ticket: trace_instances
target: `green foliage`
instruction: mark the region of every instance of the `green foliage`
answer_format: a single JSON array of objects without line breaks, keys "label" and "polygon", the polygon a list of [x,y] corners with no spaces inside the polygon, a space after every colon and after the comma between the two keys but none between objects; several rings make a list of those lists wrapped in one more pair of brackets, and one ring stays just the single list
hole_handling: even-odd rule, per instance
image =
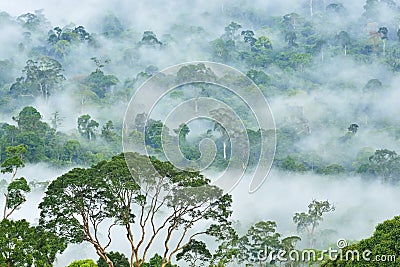
[{"label": "green foliage", "polygon": [[203,63],[200,63],[195,65],[193,64],[181,67],[178,71],[176,77],[176,82],[179,83],[184,83],[190,81],[196,80],[201,81],[215,82],[217,78],[214,72]]},{"label": "green foliage", "polygon": [[7,187],[7,190],[5,194],[5,199],[3,215],[3,219],[6,219],[13,214],[14,211],[18,210],[21,205],[26,201],[26,193],[30,192],[30,188],[25,178],[16,178],[17,170],[25,166],[22,160],[22,156],[27,152],[26,145],[19,145],[17,146],[11,146],[6,148],[7,157],[4,161],[1,166],[1,173],[11,173],[12,175],[11,180]]},{"label": "green foliage", "polygon": [[66,246],[63,242],[53,235],[39,227],[31,227],[28,222],[24,220],[13,221],[4,218],[0,223],[0,266],[29,266],[48,267],[53,266],[57,254],[61,253],[65,250]]},{"label": "green foliage", "polygon": [[[74,261],[69,265],[67,266],[70,267],[96,267],[98,266],[94,261],[90,259],[85,259],[87,260],[82,260]],[[114,265],[117,266],[119,265]]]},{"label": "green foliage", "polygon": [[254,225],[249,228],[246,235],[243,240],[244,241],[243,248],[240,253],[246,252],[246,259],[252,259],[256,261],[260,259],[258,257],[260,251],[263,251],[262,257],[266,257],[266,261],[271,260],[265,255],[266,251],[266,248],[275,250],[280,248],[280,242],[279,240],[280,234],[276,232],[276,223],[272,221],[260,221]]},{"label": "green foliage", "polygon": [[400,167],[400,158],[395,151],[392,151],[387,149],[375,150],[374,155],[370,156],[368,163],[365,163],[358,167],[357,172],[367,177],[378,176],[382,177],[384,182],[392,183],[396,183],[399,181]]},{"label": "green foliage", "polygon": [[364,88],[366,90],[378,90],[382,89],[382,82],[378,79],[369,79],[367,83]]},{"label": "green foliage", "polygon": [[[107,95],[106,94],[110,93],[111,88],[119,82],[118,78],[114,75],[106,75],[99,67],[93,72],[84,80],[84,84],[101,99],[105,97]],[[103,67],[103,64],[99,66]]]},{"label": "green foliage", "polygon": [[[113,262],[114,266],[119,267],[130,267],[129,261],[128,260],[124,254],[117,252],[109,252],[107,254],[110,260]],[[109,265],[105,262],[103,258],[100,257],[97,262],[97,266],[100,267],[108,267]]]},{"label": "green foliage", "polygon": [[15,173],[19,167],[20,168],[21,168],[25,166],[23,161],[22,160],[22,156],[27,153],[27,147],[24,145],[19,145],[17,146],[10,146],[6,148],[7,157],[3,162],[1,165],[1,172],[4,173]]},{"label": "green foliage", "polygon": [[266,73],[260,70],[258,70],[250,69],[246,74],[255,84],[260,85],[268,85],[271,79],[270,78]]},{"label": "green foliage", "polygon": [[112,121],[110,120],[104,125],[103,126],[101,132],[101,137],[105,139],[108,142],[112,142],[117,140],[117,135],[114,131],[114,125]]},{"label": "green foliage", "polygon": [[30,188],[25,178],[21,177],[16,179],[9,184],[7,190],[7,198],[8,196],[6,207],[9,209],[14,210],[16,209],[22,204],[26,201],[26,193],[30,193]]},{"label": "green foliage", "polygon": [[157,38],[157,36],[151,31],[145,31],[143,34],[143,36],[140,42],[140,45],[142,45],[150,47],[159,47],[163,44]]},{"label": "green foliage", "polygon": [[[147,267],[162,267],[163,262],[163,258],[160,255],[156,254],[149,260],[149,262],[148,263],[144,263],[140,266]],[[177,265],[174,265],[170,263],[168,263],[163,266],[168,267],[177,267]]]},{"label": "green foliage", "polygon": [[314,199],[308,206],[308,212],[295,213],[293,217],[293,221],[297,226],[297,230],[300,232],[306,232],[310,242],[310,248],[313,248],[315,244],[315,232],[320,223],[323,219],[323,214],[329,212],[335,211],[335,206],[327,201],[318,201]]},{"label": "green foliage", "polygon": [[[167,225],[170,233],[163,237],[165,243],[169,244],[171,237],[176,235],[177,240],[182,240],[175,249],[170,252],[166,251],[162,261],[170,262],[174,254],[183,249],[183,240],[191,241],[187,234],[199,221],[210,224],[210,229],[218,228],[222,224],[226,224],[232,212],[230,206],[232,201],[231,196],[222,194],[222,190],[215,186],[209,185],[210,181],[198,172],[191,172],[178,170],[170,163],[152,159],[150,163],[148,158],[135,153],[128,153],[115,156],[109,161],[102,161],[88,169],[76,168],[54,180],[48,187],[45,196],[39,206],[40,210],[40,225],[69,243],[90,242],[96,250],[97,254],[107,262],[111,260],[106,252],[112,240],[110,234],[114,226],[122,224],[127,231],[126,235],[129,241],[139,238],[145,240],[143,235],[133,235],[131,228],[138,227],[138,230],[147,225],[160,230],[155,230],[147,243],[132,244],[132,248],[137,249],[143,244],[146,251],[153,246],[154,239]],[[146,254],[133,257],[135,262],[143,262]],[[197,232],[197,235],[208,233],[213,236],[217,235],[218,231],[206,231]],[[101,242],[95,237],[101,233],[109,238]],[[155,216],[164,221],[160,225],[154,220]],[[110,222],[115,222],[108,225],[107,230],[99,230]],[[133,209],[138,209],[142,211],[137,214],[133,214]],[[127,162],[136,167],[132,169],[128,169]],[[139,180],[143,184],[142,191],[137,183]],[[160,196],[161,192],[169,192],[164,196]],[[182,233],[179,229],[186,229]],[[158,212],[162,209],[163,213]]]},{"label": "green foliage", "polygon": [[162,134],[164,130],[166,134],[167,133],[169,132],[168,128],[159,120],[157,121],[151,120],[147,122],[147,123],[145,139],[146,144],[153,148],[158,149],[162,148]]},{"label": "green foliage", "polygon": [[57,89],[61,83],[65,78],[62,72],[63,70],[62,66],[58,61],[48,57],[42,57],[35,61],[30,58],[26,63],[26,65],[23,71],[24,76],[17,79],[15,83],[11,86],[10,91],[12,94],[16,96],[25,94],[29,94],[35,96],[42,96],[47,100],[50,95]]},{"label": "green foliage", "polygon": [[296,163],[296,162],[293,157],[288,156],[287,157],[280,161],[279,165],[278,163],[279,168],[286,171],[299,172],[304,172],[308,170],[308,168],[302,163]]},{"label": "green foliage", "polygon": [[205,266],[212,256],[206,245],[203,241],[198,241],[194,239],[192,239],[183,249],[183,250],[175,256],[178,261],[183,260],[188,263],[189,263],[191,267],[201,266]]},{"label": "green foliage", "polygon": [[80,134],[88,139],[89,141],[96,138],[95,132],[97,127],[99,126],[99,123],[96,121],[92,119],[90,115],[86,114],[79,117],[77,123],[78,121],[78,130]]},{"label": "green foliage", "polygon": [[324,167],[318,168],[316,171],[316,173],[326,175],[338,175],[343,173],[346,171],[344,167],[338,164],[331,164]]},{"label": "green foliage", "polygon": [[40,113],[33,107],[32,106],[28,106],[23,108],[17,117],[13,117],[13,120],[17,122],[19,130],[22,132],[43,132],[44,128],[47,127],[45,123],[41,122],[42,117]]},{"label": "green foliage", "polygon": [[[357,243],[345,247],[342,251],[343,258],[338,257],[338,260],[328,260],[320,266],[324,267],[346,267],[350,266],[359,267],[371,267],[385,266],[392,267],[399,266],[400,258],[398,247],[400,235],[399,231],[400,227],[400,217],[396,215],[393,219],[385,221],[377,226],[375,232],[370,238],[364,239]],[[352,259],[350,256],[346,259],[345,255],[351,255],[351,252],[357,250],[359,253],[359,257],[358,261],[356,256]],[[366,250],[367,252],[364,258],[362,255]]]}]

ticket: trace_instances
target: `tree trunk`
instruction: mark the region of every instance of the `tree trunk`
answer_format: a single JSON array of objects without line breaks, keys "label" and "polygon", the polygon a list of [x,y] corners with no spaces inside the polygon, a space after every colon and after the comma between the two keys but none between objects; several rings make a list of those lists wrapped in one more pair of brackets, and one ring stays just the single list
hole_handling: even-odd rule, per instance
[{"label": "tree trunk", "polygon": [[8,193],[3,195],[5,195],[5,201],[3,213],[3,219],[7,218],[6,217],[7,209],[8,197]]},{"label": "tree trunk", "polygon": [[324,51],[322,46],[321,51],[321,60],[323,63],[324,59]]},{"label": "tree trunk", "polygon": [[313,14],[313,0],[309,0],[310,15],[312,18]]},{"label": "tree trunk", "polygon": [[114,264],[113,263],[107,255],[103,248],[99,245],[97,245],[96,251],[99,256],[104,259],[104,260],[108,265],[110,267],[114,267]]},{"label": "tree trunk", "polygon": [[346,57],[347,53],[347,45],[345,45],[344,48],[344,54]]},{"label": "tree trunk", "polygon": [[226,152],[226,143],[224,140],[223,145],[223,157],[225,161],[227,159]]},{"label": "tree trunk", "polygon": [[386,52],[386,40],[383,40],[383,56],[385,56]]},{"label": "tree trunk", "polygon": [[45,86],[45,101],[46,105],[48,102],[48,89],[46,85]]}]

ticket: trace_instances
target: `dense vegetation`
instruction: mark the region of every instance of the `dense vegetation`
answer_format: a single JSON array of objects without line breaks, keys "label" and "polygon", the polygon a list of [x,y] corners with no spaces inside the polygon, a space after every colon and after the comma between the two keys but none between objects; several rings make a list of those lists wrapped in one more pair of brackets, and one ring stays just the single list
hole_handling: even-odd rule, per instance
[{"label": "dense vegetation", "polygon": [[[338,179],[345,177],[359,177],[366,181],[379,181],[390,187],[398,187],[400,180],[400,131],[397,98],[400,64],[400,6],[391,0],[366,0],[362,13],[355,16],[345,3],[315,0],[305,2],[303,7],[287,14],[271,15],[265,10],[238,3],[226,4],[222,10],[201,13],[202,20],[211,21],[204,27],[186,19],[166,27],[164,32],[157,33],[150,28],[140,32],[113,13],[100,16],[97,28],[72,24],[52,26],[42,9],[15,17],[5,12],[0,12],[0,29],[10,29],[14,32],[0,56],[0,151],[3,215],[0,224],[0,266],[54,266],[58,256],[72,244],[88,243],[100,258],[72,261],[69,266],[210,266],[217,267],[244,264],[252,266],[395,266],[399,263],[398,217],[379,224],[372,236],[343,248],[342,253],[356,249],[360,251],[371,250],[373,255],[396,255],[395,260],[381,265],[375,261],[348,261],[327,259],[321,251],[332,242],[317,242],[325,234],[317,228],[323,220],[324,214],[334,212],[335,206],[327,200],[312,200],[306,212],[297,212],[290,218],[297,227],[297,233],[287,236],[277,232],[277,222],[269,220],[254,221],[252,225],[243,227],[232,219],[232,196],[213,185],[203,173],[176,169],[163,154],[162,131],[167,131],[166,143],[177,136],[182,153],[187,159],[195,160],[200,157],[199,144],[205,137],[213,140],[218,151],[210,169],[218,173],[235,160],[227,131],[216,122],[204,121],[199,125],[184,122],[173,130],[161,120],[143,113],[137,115],[134,122],[134,130],[126,134],[132,142],[144,142],[151,157],[133,153],[122,154],[123,113],[131,97],[142,83],[169,65],[193,59],[214,61],[236,67],[257,85],[270,103],[276,120],[276,129],[262,129],[256,126],[255,119],[236,95],[213,84],[182,86],[169,92],[158,105],[162,110],[192,98],[207,97],[217,99],[237,110],[243,121],[250,146],[249,166],[257,165],[260,157],[260,135],[276,133],[277,142],[273,170],[299,175],[313,174]],[[177,77],[164,76],[166,85],[174,81],[184,82],[187,76],[197,76],[216,83],[227,81],[245,87],[244,81],[214,73],[201,62],[180,68]],[[27,177],[18,177],[25,165],[33,165],[43,163],[50,168],[70,168],[68,172],[50,181],[34,181]],[[15,217],[21,207],[29,203],[29,194],[34,187],[46,192],[40,204],[40,219],[33,223]],[[265,255],[266,250],[302,253],[308,249],[321,256],[321,260],[281,260],[276,253]],[[123,233],[129,254],[111,250],[109,246],[119,238],[113,236],[114,228]],[[230,116],[222,109],[214,109],[209,115],[216,121]],[[134,162],[138,169],[130,170],[125,160]],[[151,187],[140,188],[143,179]]]}]

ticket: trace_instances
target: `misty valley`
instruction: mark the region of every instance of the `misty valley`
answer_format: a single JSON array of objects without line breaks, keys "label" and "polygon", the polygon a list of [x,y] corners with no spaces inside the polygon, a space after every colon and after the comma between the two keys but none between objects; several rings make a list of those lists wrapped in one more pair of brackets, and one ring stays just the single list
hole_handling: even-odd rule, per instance
[{"label": "misty valley", "polygon": [[295,267],[400,266],[400,87],[400,2],[395,0],[356,0],[351,2],[338,0],[230,1],[136,1],[58,1],[57,6],[45,1],[0,2],[0,267],[36,266],[41,267],[183,267],[276,266]]}]

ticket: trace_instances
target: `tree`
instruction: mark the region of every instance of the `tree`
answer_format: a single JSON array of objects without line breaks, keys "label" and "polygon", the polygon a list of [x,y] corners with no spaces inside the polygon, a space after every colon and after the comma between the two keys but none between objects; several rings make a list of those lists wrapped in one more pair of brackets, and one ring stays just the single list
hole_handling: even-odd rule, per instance
[{"label": "tree", "polygon": [[163,262],[163,258],[159,254],[155,254],[149,261],[148,263],[144,263],[140,266],[145,267],[163,267],[161,266],[170,267],[177,267],[177,266],[170,263],[164,264]]},{"label": "tree", "polygon": [[212,42],[213,51],[214,57],[220,59],[224,61],[226,61],[229,59],[231,51],[226,41],[225,42],[222,38],[218,38]]},{"label": "tree", "polygon": [[286,171],[301,172],[307,171],[307,167],[302,163],[296,163],[295,159],[293,157],[289,156],[288,156],[282,160],[279,164],[279,168]]},{"label": "tree", "polygon": [[268,263],[274,263],[275,259],[270,257],[272,255],[268,253],[273,250],[276,251],[280,248],[280,242],[279,240],[280,234],[276,232],[276,223],[272,221],[260,221],[255,224],[248,229],[245,240],[245,247],[247,255],[246,259],[254,260],[255,262],[259,261],[259,264]]},{"label": "tree", "polygon": [[9,267],[14,266],[32,266],[33,260],[31,241],[29,236],[31,231],[30,227],[28,222],[24,220],[16,221],[11,221],[7,219],[3,219],[0,223],[0,232],[2,233],[0,236],[0,265]]},{"label": "tree", "polygon": [[40,10],[35,10],[34,13],[26,13],[21,15],[17,17],[17,22],[21,24],[23,28],[34,32],[41,29],[47,29],[49,24],[47,20],[45,18],[43,14],[43,10],[42,9]]},{"label": "tree", "polygon": [[51,125],[53,129],[57,130],[61,125],[62,122],[64,118],[62,117],[60,117],[60,115],[58,111],[54,111],[56,112],[52,113],[51,121]]},{"label": "tree", "polygon": [[268,37],[264,36],[260,36],[254,44],[254,48],[257,52],[258,51],[262,52],[273,49],[272,48],[272,43]]},{"label": "tree", "polygon": [[352,124],[348,127],[348,131],[354,134],[356,134],[358,130],[359,127],[358,124],[354,123]]},{"label": "tree", "polygon": [[[131,248],[130,264],[136,266],[153,266],[144,264],[150,249],[162,239],[161,267],[169,266],[171,259],[197,236],[208,234],[217,238],[220,234],[222,225],[226,224],[230,215],[231,196],[222,194],[222,190],[209,184],[211,182],[198,172],[192,172],[177,170],[170,162],[163,162],[150,158],[134,153],[128,153],[115,156],[109,161],[103,161],[87,169],[76,168],[54,180],[49,186],[42,202],[39,206],[41,210],[40,224],[50,231],[69,242],[78,243],[85,241],[91,243],[100,257],[111,267],[115,265],[108,255],[107,250],[112,241],[110,231],[116,225],[121,225],[125,232]],[[194,230],[194,226],[200,224],[204,226],[207,222],[210,226],[201,230]],[[127,162],[134,167],[129,170]],[[136,181],[141,181],[141,189]]]},{"label": "tree", "polygon": [[157,38],[157,36],[151,31],[145,31],[143,34],[142,38],[140,42],[140,45],[143,45],[153,47],[159,47],[163,44]]},{"label": "tree", "polygon": [[232,22],[227,26],[225,28],[225,34],[227,37],[229,39],[233,41],[237,38],[237,32],[242,26],[240,24],[233,22]]},{"label": "tree", "polygon": [[25,93],[23,92],[19,92],[15,89],[25,88],[26,91],[35,96],[40,95],[45,98],[46,102],[54,90],[58,89],[59,85],[65,78],[62,73],[63,69],[61,64],[57,61],[51,58],[47,57],[42,57],[36,61],[29,59],[26,63],[26,65],[23,70],[24,77],[18,78],[16,82],[11,86],[10,90],[17,94]]},{"label": "tree", "polygon": [[78,162],[78,158],[81,151],[81,146],[79,141],[77,140],[68,140],[64,145],[64,151],[65,159],[72,163],[73,162],[77,163]]},{"label": "tree", "polygon": [[96,66],[96,70],[89,75],[89,76],[84,79],[84,84],[88,86],[90,90],[96,94],[99,98],[103,98],[107,95],[106,94],[110,92],[111,88],[119,82],[118,78],[116,76],[112,75],[107,75],[101,70],[105,65],[106,64],[110,62],[110,60],[106,60],[103,62],[95,57],[90,58],[95,62]]},{"label": "tree", "polygon": [[0,250],[0,266],[14,267],[19,266],[29,266],[46,267],[53,266],[57,254],[63,252],[66,247],[59,239],[50,233],[44,231],[39,227],[33,227],[25,220],[11,221],[13,220],[3,219],[0,223]]},{"label": "tree", "polygon": [[101,137],[105,139],[108,142],[112,142],[116,140],[117,136],[115,132],[112,130],[114,130],[114,126],[112,121],[110,120],[104,125],[103,126],[101,132]]},{"label": "tree", "polygon": [[400,169],[400,158],[395,151],[393,151],[386,149],[381,149],[375,151],[374,155],[370,156],[368,163],[363,164],[357,169],[357,173],[359,173],[370,176],[378,176],[382,177],[384,182],[389,183],[395,183],[399,181]]},{"label": "tree", "polygon": [[[211,111],[210,112],[211,117],[215,120],[214,125],[214,131],[218,131],[221,135],[222,136],[223,148],[223,159],[226,160],[227,158],[227,142],[229,139],[229,135],[225,127],[220,123],[224,122],[226,112],[222,109],[220,109]],[[230,119],[229,117],[228,120]]]},{"label": "tree", "polygon": [[[297,242],[301,241],[301,238],[297,236],[288,236],[290,237],[283,238],[281,241],[281,248],[286,252],[285,255],[290,255],[291,252],[295,250],[296,244]],[[294,260],[290,257],[289,257],[286,262],[286,266],[290,267],[294,267],[295,265],[295,260]]]},{"label": "tree", "polygon": [[147,119],[147,114],[145,113],[141,113],[136,115],[134,125],[135,123],[135,129],[140,132],[144,132],[145,130]]},{"label": "tree", "polygon": [[332,3],[326,6],[326,11],[332,14],[334,14],[343,15],[346,10],[342,3]]},{"label": "tree", "polygon": [[[108,256],[115,266],[120,267],[130,267],[130,264],[128,259],[124,254],[117,252],[110,252],[107,254]],[[108,265],[104,260],[104,259],[100,257],[97,262],[98,267],[108,267]]]},{"label": "tree", "polygon": [[335,211],[335,206],[327,201],[318,201],[314,199],[308,206],[308,212],[295,213],[293,217],[293,221],[297,224],[297,230],[300,232],[306,232],[309,239],[309,245],[312,249],[315,245],[315,234],[316,228],[320,223],[323,219],[323,214],[328,212]]},{"label": "tree", "polygon": [[179,143],[182,145],[186,145],[187,143],[187,142],[186,138],[190,131],[189,127],[185,123],[181,123],[183,124],[180,124],[178,129],[174,129],[174,131],[179,137]]},{"label": "tree", "polygon": [[283,16],[282,24],[284,33],[288,31],[293,31],[295,30],[297,26],[297,22],[301,19],[300,15],[296,13],[291,13]]},{"label": "tree", "polygon": [[87,115],[83,115],[78,118],[78,130],[81,135],[85,137],[90,141],[90,140],[95,139],[96,135],[95,134],[96,128],[98,128],[99,124],[97,121],[93,120],[92,120],[90,115],[86,114]]},{"label": "tree", "polygon": [[383,55],[385,55],[386,51],[386,42],[388,38],[388,29],[385,27],[381,27],[378,29],[378,33],[382,34],[381,35],[381,39],[383,43]]},{"label": "tree", "polygon": [[91,36],[90,35],[85,29],[83,26],[79,26],[72,29],[66,28],[62,29],[59,27],[55,27],[53,30],[49,31],[48,38],[48,42],[53,45],[55,45],[59,42],[66,41],[67,43],[82,42],[91,40]]},{"label": "tree", "polygon": [[[398,247],[400,235],[398,230],[400,226],[400,217],[397,216],[390,220],[387,220],[382,223],[378,224],[373,235],[371,237],[364,239],[357,243],[346,246],[342,251],[342,255],[351,255],[352,251],[359,251],[359,257],[354,256],[353,258],[337,257],[337,259],[331,259],[323,263],[320,267],[345,267],[349,266],[360,267],[372,267],[381,266],[394,267],[399,266],[400,260],[400,255]],[[381,261],[376,261],[377,257],[378,256],[387,258],[385,262]],[[369,251],[372,253],[365,253],[363,258],[362,256],[364,251]]]},{"label": "tree", "polygon": [[204,63],[201,63],[197,64],[193,64],[181,67],[178,71],[176,77],[176,82],[178,83],[182,83],[182,84],[188,81],[192,81],[193,79],[194,78],[199,81],[215,82],[217,79],[217,77],[211,68],[207,67]]},{"label": "tree", "polygon": [[250,78],[256,85],[263,85],[265,86],[269,84],[271,79],[266,73],[260,70],[250,69],[246,74],[246,76]]},{"label": "tree", "polygon": [[350,37],[346,31],[340,31],[335,37],[337,43],[341,45],[341,46],[344,50],[344,54],[345,56],[347,55],[347,51],[348,45],[349,45],[351,41]]},{"label": "tree", "polygon": [[337,164],[330,164],[330,165],[320,168],[319,168],[315,171],[319,174],[330,175],[337,175],[341,174],[345,172],[345,168],[341,165]]},{"label": "tree", "polygon": [[285,35],[285,40],[288,44],[289,47],[296,47],[299,45],[296,42],[297,38],[297,35],[295,31],[288,31]]},{"label": "tree", "polygon": [[108,238],[104,241],[99,238],[100,231],[98,227],[107,220],[109,212],[104,209],[105,200],[108,196],[104,186],[105,181],[97,179],[95,175],[91,177],[91,171],[79,168],[74,168],[73,170],[59,177],[49,185],[45,196],[39,206],[41,210],[40,225],[49,231],[53,233],[68,243],[79,243],[86,241],[92,244],[95,249],[97,254],[101,257],[108,263],[110,267],[114,266],[107,254],[106,250],[111,243],[110,232],[115,223],[111,224],[105,234]]},{"label": "tree", "polygon": [[190,264],[190,267],[205,266],[210,260],[212,256],[206,245],[203,241],[198,241],[194,239],[192,239],[189,244],[188,244],[183,248],[181,252],[176,255],[176,257],[178,261],[183,259],[186,262]]},{"label": "tree", "polygon": [[376,90],[381,89],[383,85],[381,81],[378,79],[370,79],[364,87],[365,90]]},{"label": "tree", "polygon": [[359,125],[355,123],[352,123],[348,128],[348,132],[343,136],[338,139],[342,142],[345,142],[349,140],[355,136],[355,135],[358,131]]},{"label": "tree", "polygon": [[396,33],[399,43],[400,41],[400,28],[399,28]]},{"label": "tree", "polygon": [[38,134],[44,135],[44,133],[46,129],[47,124],[43,122],[41,122],[42,117],[40,113],[33,107],[31,106],[26,106],[28,107],[24,107],[17,117],[12,117],[13,120],[17,122],[19,131],[24,132],[35,132]]},{"label": "tree", "polygon": [[82,260],[74,261],[69,265],[67,266],[70,267],[96,267],[98,266],[94,261],[90,259],[85,259],[87,260]]},{"label": "tree", "polygon": [[161,149],[163,146],[162,139],[162,135],[163,131],[168,134],[169,130],[167,126],[163,124],[160,120],[157,121],[150,119],[147,123],[145,131],[145,144],[155,149]]},{"label": "tree", "polygon": [[3,212],[3,219],[6,219],[12,215],[14,211],[18,209],[26,200],[25,193],[30,192],[30,189],[25,178],[22,177],[17,179],[16,176],[19,169],[25,166],[22,160],[22,156],[28,151],[25,145],[19,145],[17,146],[11,146],[6,148],[7,157],[1,165],[1,173],[11,173],[11,179],[9,185],[8,183],[7,191],[5,195],[5,202]]},{"label": "tree", "polygon": [[243,37],[245,43],[249,43],[251,48],[252,47],[254,46],[254,45],[257,40],[258,39],[254,38],[254,32],[250,30],[244,30],[246,31],[242,31],[241,34]]}]

